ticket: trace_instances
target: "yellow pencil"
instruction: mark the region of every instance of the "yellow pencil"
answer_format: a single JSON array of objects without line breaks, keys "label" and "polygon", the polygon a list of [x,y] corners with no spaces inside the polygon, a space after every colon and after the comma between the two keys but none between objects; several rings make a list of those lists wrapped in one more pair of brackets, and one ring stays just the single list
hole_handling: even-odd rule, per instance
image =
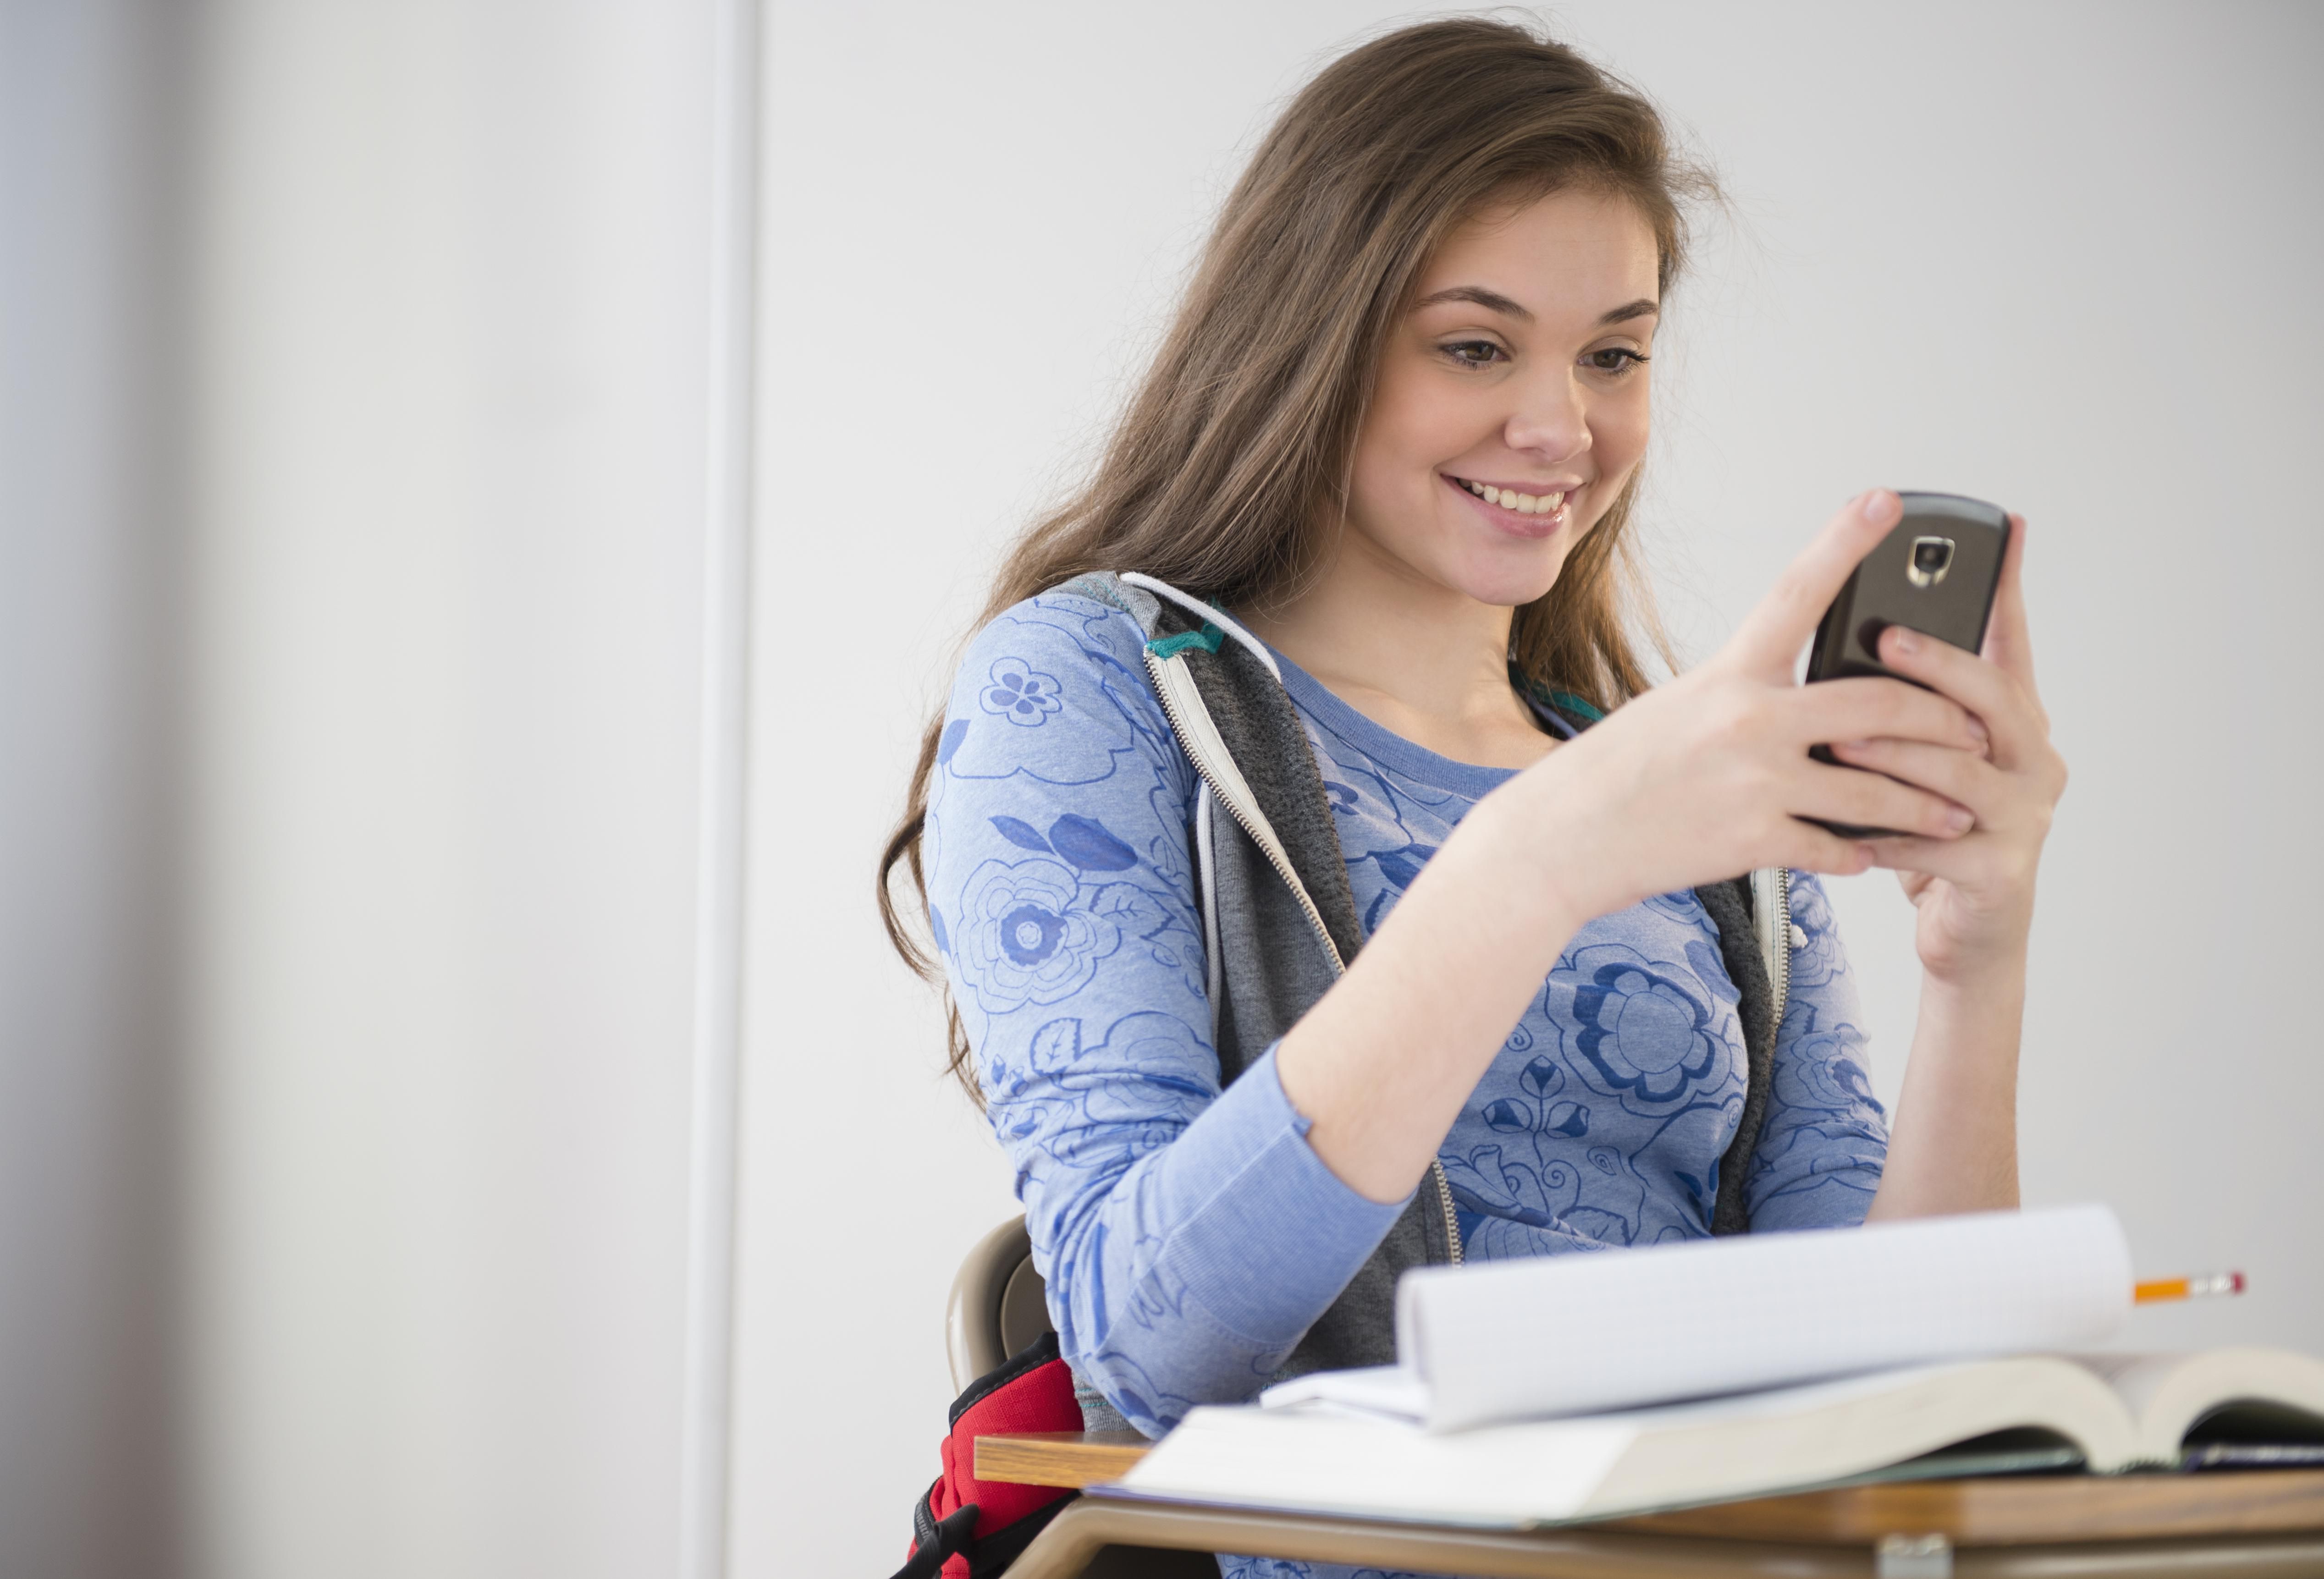
[{"label": "yellow pencil", "polygon": [[2144,1304],[2226,1295],[2239,1295],[2246,1290],[2246,1278],[2239,1270],[2200,1276],[2143,1281],[2135,1284],[2135,1303]]}]

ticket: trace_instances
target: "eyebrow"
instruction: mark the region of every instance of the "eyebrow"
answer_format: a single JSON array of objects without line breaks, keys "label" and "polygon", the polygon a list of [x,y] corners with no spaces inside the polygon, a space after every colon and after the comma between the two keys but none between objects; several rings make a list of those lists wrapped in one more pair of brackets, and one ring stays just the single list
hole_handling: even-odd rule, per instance
[{"label": "eyebrow", "polygon": [[[1450,302],[1465,301],[1524,322],[1535,321],[1535,315],[1518,302],[1486,287],[1462,284],[1435,292],[1415,303],[1416,309]],[[1658,314],[1658,302],[1644,297],[1611,309],[1599,318],[1599,328]]]},{"label": "eyebrow", "polygon": [[1416,309],[1458,301],[1470,302],[1491,311],[1528,322],[1533,322],[1536,315],[1512,299],[1484,287],[1473,285],[1461,285],[1435,292],[1416,303]]},{"label": "eyebrow", "polygon": [[1659,308],[1656,300],[1642,298],[1610,310],[1600,317],[1598,326],[1605,327],[1639,318],[1658,315]]}]

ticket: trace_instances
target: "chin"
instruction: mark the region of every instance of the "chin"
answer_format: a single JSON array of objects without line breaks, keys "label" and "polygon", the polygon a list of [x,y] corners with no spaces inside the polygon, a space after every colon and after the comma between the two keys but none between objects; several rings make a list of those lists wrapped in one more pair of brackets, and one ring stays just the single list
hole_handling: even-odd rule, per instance
[{"label": "chin", "polygon": [[1456,568],[1456,573],[1447,578],[1455,590],[1474,600],[1492,606],[1516,607],[1533,603],[1547,594],[1557,581],[1568,555],[1568,544],[1557,543],[1554,552],[1522,556],[1506,555],[1483,556]]}]

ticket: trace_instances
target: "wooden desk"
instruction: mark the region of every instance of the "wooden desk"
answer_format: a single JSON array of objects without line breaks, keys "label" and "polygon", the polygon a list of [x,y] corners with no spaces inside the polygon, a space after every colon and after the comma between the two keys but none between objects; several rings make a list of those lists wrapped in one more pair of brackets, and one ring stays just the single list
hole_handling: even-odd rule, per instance
[{"label": "wooden desk", "polygon": [[[1011,1566],[1011,1579],[1070,1579],[1106,1545],[1212,1550],[1517,1579],[1644,1579],[1742,1574],[1868,1579],[1885,1568],[1877,1549],[1885,1537],[1945,1537],[1951,1574],[2020,1579],[2235,1575],[2238,1579],[2324,1575],[2324,1470],[2114,1477],[2055,1476],[1919,1482],[1813,1491],[1539,1531],[1491,1531],[1085,1497],[1068,1506]],[[980,1436],[974,1473],[982,1479],[1083,1488],[1120,1477],[1148,1445],[1132,1433]],[[1891,1574],[1946,1572],[1942,1560],[1892,1553],[1884,1565]]]}]

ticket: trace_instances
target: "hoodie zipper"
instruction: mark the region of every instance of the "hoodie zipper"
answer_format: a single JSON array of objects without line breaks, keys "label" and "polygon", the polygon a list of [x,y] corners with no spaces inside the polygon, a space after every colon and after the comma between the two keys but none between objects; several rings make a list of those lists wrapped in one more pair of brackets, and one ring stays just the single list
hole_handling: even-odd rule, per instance
[{"label": "hoodie zipper", "polygon": [[1776,905],[1775,956],[1777,965],[1775,981],[1771,983],[1774,1000],[1773,1031],[1778,1035],[1787,1009],[1790,986],[1793,922],[1791,917],[1789,869],[1779,867],[1776,871],[1775,891]]},{"label": "hoodie zipper", "polygon": [[[1277,840],[1262,835],[1250,816],[1223,790],[1215,772],[1194,750],[1188,749],[1187,757],[1214,797],[1262,852],[1296,898],[1324,948],[1335,977],[1344,974],[1344,963],[1314,901],[1286,858],[1278,854]],[[1441,1159],[1432,1157],[1429,1169],[1448,1241],[1450,1265],[1462,1266],[1465,1257],[1454,1202]],[[1185,748],[1192,736],[1171,697],[1169,686],[1165,682],[1161,660],[1149,651],[1141,652],[1157,700],[1176,738]]]},{"label": "hoodie zipper", "polygon": [[1451,1266],[1463,1265],[1464,1251],[1453,1199],[1450,1190],[1448,1178],[1440,1160],[1433,1158],[1430,1166],[1448,1239]]}]

